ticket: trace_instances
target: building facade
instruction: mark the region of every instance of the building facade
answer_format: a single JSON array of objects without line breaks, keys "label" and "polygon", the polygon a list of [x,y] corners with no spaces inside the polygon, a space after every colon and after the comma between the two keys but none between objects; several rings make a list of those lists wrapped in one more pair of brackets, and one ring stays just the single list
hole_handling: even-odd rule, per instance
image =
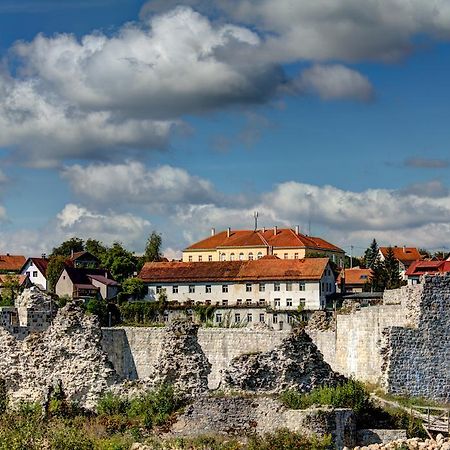
[{"label": "building facade", "polygon": [[33,284],[43,290],[47,290],[47,280],[46,275],[48,263],[48,258],[33,258],[28,258],[21,270],[21,275],[27,275],[32,283]]}]

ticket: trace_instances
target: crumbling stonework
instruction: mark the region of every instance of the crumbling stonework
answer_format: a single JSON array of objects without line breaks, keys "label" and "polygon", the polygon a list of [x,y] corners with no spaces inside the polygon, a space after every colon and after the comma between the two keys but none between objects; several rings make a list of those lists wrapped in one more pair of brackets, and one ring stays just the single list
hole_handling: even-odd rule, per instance
[{"label": "crumbling stonework", "polygon": [[59,310],[51,326],[44,332],[32,334],[22,341],[18,340],[5,329],[0,328],[0,345],[2,349],[2,358],[0,358],[0,378],[5,380],[8,397],[12,403],[22,400],[29,401],[43,401],[47,388],[60,380],[68,399],[88,408],[95,406],[99,397],[112,384],[118,383],[120,379],[112,367],[101,347],[101,330],[94,316],[87,316],[80,307],[72,303]]},{"label": "crumbling stonework", "polygon": [[314,331],[335,331],[335,320],[331,317],[327,317],[326,311],[315,311],[309,319],[305,329],[307,332]]},{"label": "crumbling stonework", "polygon": [[323,359],[322,355],[307,334],[300,329],[283,340],[281,344],[269,352],[243,355],[232,360],[228,368],[224,373],[222,387],[223,389],[257,392],[281,392],[287,389],[295,389],[301,392],[307,392],[318,386],[327,385],[335,385],[344,380],[342,376],[335,373]]}]

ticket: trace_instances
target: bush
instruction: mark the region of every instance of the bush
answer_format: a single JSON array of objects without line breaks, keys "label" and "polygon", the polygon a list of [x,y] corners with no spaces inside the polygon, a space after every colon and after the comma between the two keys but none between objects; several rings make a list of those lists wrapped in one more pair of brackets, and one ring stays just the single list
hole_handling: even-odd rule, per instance
[{"label": "bush", "polygon": [[313,389],[311,392],[303,394],[293,390],[284,391],[281,395],[281,401],[288,407],[292,409],[305,409],[315,405],[327,405],[339,408],[351,408],[355,413],[359,414],[364,410],[371,407],[370,397],[361,383],[354,380],[350,380],[335,387],[321,387]]},{"label": "bush", "polygon": [[99,401],[97,406],[97,410],[98,414],[111,416],[118,415],[126,415],[130,404],[128,400],[120,398],[119,396],[116,396],[111,393],[108,393],[102,397]]},{"label": "bush", "polygon": [[272,433],[268,433],[263,436],[255,436],[250,439],[247,449],[250,450],[313,450],[324,450],[333,448],[331,435],[326,435],[322,438],[318,437],[306,437],[298,433],[292,432],[286,429],[282,429]]}]

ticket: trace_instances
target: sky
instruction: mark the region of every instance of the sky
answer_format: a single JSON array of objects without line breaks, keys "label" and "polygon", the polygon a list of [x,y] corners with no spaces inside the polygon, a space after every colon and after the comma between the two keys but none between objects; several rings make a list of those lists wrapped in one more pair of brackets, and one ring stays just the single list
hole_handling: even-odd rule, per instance
[{"label": "sky", "polygon": [[176,258],[187,245],[210,234],[210,228],[252,229],[254,210],[259,212],[259,226],[298,226],[306,234],[318,235],[354,254],[361,254],[374,237],[382,245],[408,245],[437,250],[450,250],[450,126],[450,3],[445,0],[249,0],[0,0],[0,251],[38,257],[71,236],[96,238],[107,244],[118,241],[140,254],[152,229],[162,234],[164,254]]}]

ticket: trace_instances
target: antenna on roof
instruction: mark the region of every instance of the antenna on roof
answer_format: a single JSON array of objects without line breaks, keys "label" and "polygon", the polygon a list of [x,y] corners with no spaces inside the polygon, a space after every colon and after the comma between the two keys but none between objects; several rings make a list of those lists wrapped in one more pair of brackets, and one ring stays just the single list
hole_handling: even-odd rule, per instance
[{"label": "antenna on roof", "polygon": [[254,231],[257,231],[258,227],[258,217],[259,215],[257,211],[254,212],[254,216],[255,226]]}]

